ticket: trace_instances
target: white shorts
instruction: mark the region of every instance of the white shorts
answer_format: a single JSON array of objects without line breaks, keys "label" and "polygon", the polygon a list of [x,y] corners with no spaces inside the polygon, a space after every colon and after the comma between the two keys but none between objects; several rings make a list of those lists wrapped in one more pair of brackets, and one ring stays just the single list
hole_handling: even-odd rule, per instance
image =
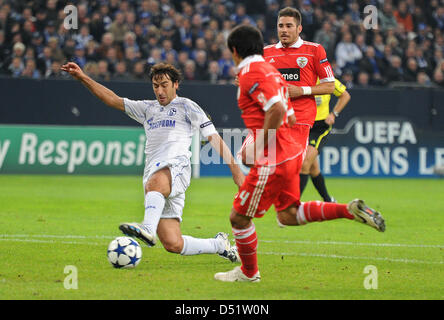
[{"label": "white shorts", "polygon": [[174,218],[179,220],[181,223],[182,219],[183,210],[185,203],[185,193],[190,184],[191,178],[191,166],[189,158],[185,157],[178,157],[173,159],[145,165],[143,180],[143,186],[145,191],[145,186],[151,176],[156,172],[164,168],[169,167],[172,179],[172,186],[170,195],[166,198],[165,205],[161,218],[162,219],[170,219]]}]

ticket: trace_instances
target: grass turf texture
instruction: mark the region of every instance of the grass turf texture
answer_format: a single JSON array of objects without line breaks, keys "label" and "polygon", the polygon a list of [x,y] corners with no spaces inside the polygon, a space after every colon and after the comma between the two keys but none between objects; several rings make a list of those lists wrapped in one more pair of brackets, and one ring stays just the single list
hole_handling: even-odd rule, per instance
[{"label": "grass turf texture", "polygon": [[[106,251],[109,242],[120,234],[117,226],[122,222],[142,221],[143,215],[143,195],[140,177],[64,176],[25,176],[3,175],[0,179],[0,299],[191,299],[256,299],[279,300],[310,299],[444,299],[444,220],[442,195],[444,191],[443,180],[371,179],[326,179],[329,189],[339,202],[347,202],[357,197],[364,199],[371,206],[381,211],[386,219],[387,231],[382,233],[359,223],[343,219],[297,227],[278,228],[273,208],[263,218],[255,220],[259,241],[259,263],[262,279],[261,283],[221,283],[212,279],[216,272],[231,270],[235,266],[214,254],[188,257],[167,253],[159,243],[155,248],[149,248],[142,244],[143,256],[138,268],[130,270],[113,269],[107,260]],[[228,218],[236,188],[229,178],[204,178],[192,181],[188,191],[182,226],[183,233],[197,237],[210,238],[220,231],[231,233]],[[368,265],[376,265],[378,273],[378,290],[364,289],[364,268]],[[72,264],[78,269],[78,290],[66,290],[64,267]],[[310,183],[302,200],[320,199]]]}]

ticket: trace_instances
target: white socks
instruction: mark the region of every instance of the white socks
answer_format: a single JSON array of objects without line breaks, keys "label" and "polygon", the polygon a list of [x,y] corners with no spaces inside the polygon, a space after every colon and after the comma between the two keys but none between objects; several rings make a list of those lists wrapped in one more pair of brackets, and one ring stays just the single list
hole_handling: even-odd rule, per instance
[{"label": "white socks", "polygon": [[[145,196],[145,212],[143,225],[151,234],[156,235],[157,233],[157,229],[165,204],[165,198],[161,193],[153,191],[154,192],[148,192]],[[208,254],[222,253],[225,251],[224,242],[219,239],[212,238],[208,239],[200,239],[185,235],[181,237],[184,239],[184,244],[181,255],[187,256],[189,255]]]},{"label": "white socks", "polygon": [[223,242],[219,239],[212,238],[208,239],[200,239],[189,236],[184,235],[182,237],[184,241],[183,249],[182,250],[181,255],[187,256],[191,255],[223,253],[225,250]]},{"label": "white socks", "polygon": [[165,197],[161,193],[155,191],[149,192],[145,195],[145,213],[144,217],[143,226],[150,232],[154,235],[158,234],[157,233],[157,229],[160,219],[162,213],[165,205]]}]

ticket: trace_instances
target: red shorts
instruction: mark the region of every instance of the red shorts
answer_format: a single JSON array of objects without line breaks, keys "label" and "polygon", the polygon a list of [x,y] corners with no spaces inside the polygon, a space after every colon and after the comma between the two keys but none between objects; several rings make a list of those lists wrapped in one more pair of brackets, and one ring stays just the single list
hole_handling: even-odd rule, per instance
[{"label": "red shorts", "polygon": [[285,162],[276,166],[253,167],[250,171],[239,191],[236,195],[233,206],[237,213],[247,216],[259,218],[263,216],[268,209],[274,204],[277,212],[281,211],[292,205],[300,206],[300,197],[299,182],[295,184],[295,178],[299,176],[299,172],[301,168],[303,158],[300,156],[296,158]]},{"label": "red shorts", "polygon": [[309,140],[310,129],[311,129],[309,125],[301,124],[295,124],[291,129],[292,136],[295,141],[299,144],[304,147],[304,158],[305,156],[305,152],[307,148]]},{"label": "red shorts", "polygon": [[[292,205],[300,206],[300,180],[299,175],[306,152],[310,129],[310,125],[296,125],[291,128],[291,133],[293,138],[303,149],[296,158],[274,166],[264,167],[253,167],[250,171],[238,193],[236,194],[233,206],[237,213],[251,217],[261,218],[269,208],[274,205],[277,212],[284,210]],[[254,140],[247,138],[244,143],[243,148]]]}]

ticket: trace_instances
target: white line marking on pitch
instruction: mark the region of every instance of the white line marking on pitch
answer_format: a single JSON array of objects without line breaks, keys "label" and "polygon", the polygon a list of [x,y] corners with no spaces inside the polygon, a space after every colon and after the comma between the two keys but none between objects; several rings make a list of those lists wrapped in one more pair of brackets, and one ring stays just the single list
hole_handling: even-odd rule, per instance
[{"label": "white line marking on pitch", "polygon": [[0,237],[7,238],[46,238],[67,239],[113,239],[117,236],[108,236],[100,235],[92,236],[72,235],[55,235],[37,234],[33,235],[23,234],[14,234],[10,235],[6,234],[1,234]]},{"label": "white line marking on pitch", "polygon": [[[351,242],[329,241],[320,241],[298,240],[259,240],[259,242],[268,243],[275,243],[296,244],[319,245],[337,245],[360,246],[385,247],[395,247],[418,248],[444,248],[444,243],[443,245],[421,244],[409,244],[387,243],[367,243]],[[6,234],[0,234],[0,238],[47,238],[70,239],[113,239],[117,236],[111,236],[99,235],[93,236],[71,235],[47,235],[43,234],[39,235],[15,234],[10,235]]]},{"label": "white line marking on pitch", "polygon": [[419,248],[444,248],[444,245],[436,245],[414,244],[407,244],[385,243],[366,243],[350,242],[328,241],[313,241],[303,240],[299,241],[297,240],[293,241],[287,240],[259,240],[260,242],[269,243],[277,243],[296,244],[319,245],[339,245],[362,246],[386,247],[396,247]]},{"label": "white line marking on pitch", "polygon": [[266,252],[259,252],[259,254],[268,255],[296,256],[311,257],[327,258],[340,259],[366,260],[375,260],[380,261],[395,262],[415,264],[444,264],[444,261],[428,261],[412,259],[401,259],[382,257],[361,257],[351,256],[329,255],[325,254],[303,253],[288,253]]},{"label": "white line marking on pitch", "polygon": [[[444,264],[444,261],[428,261],[412,259],[408,259],[380,257],[369,257],[347,256],[333,255],[309,253],[290,253],[268,252],[263,252],[259,251],[258,254],[269,255],[295,256],[339,259],[366,260],[371,260],[392,262],[412,264]],[[101,243],[91,242],[66,241],[52,240],[28,239],[22,239],[27,235],[20,235],[20,238],[13,238],[12,235],[0,235],[0,241],[23,242],[37,243],[62,244],[84,245],[101,246],[105,245]],[[93,239],[108,239],[108,236],[93,237],[79,236],[59,236],[43,235],[44,238],[54,238],[58,239],[62,238]],[[37,237],[39,235],[32,235],[33,237]],[[156,248],[161,248],[159,247],[153,247]]]},{"label": "white line marking on pitch", "polygon": [[92,245],[96,246],[100,245],[102,246],[103,244],[96,243],[92,242],[85,242],[65,241],[46,240],[32,239],[24,239],[6,238],[0,238],[0,241],[22,242],[39,243],[44,243],[61,244],[65,244],[84,245]]},{"label": "white line marking on pitch", "polygon": [[[12,238],[1,238],[1,235],[0,237],[0,241],[3,241],[8,242],[6,241],[15,242],[20,242],[37,243],[58,244],[82,245],[101,246],[105,246],[107,245],[103,243],[91,242],[87,242],[69,241],[49,240],[32,239],[28,239],[18,238],[20,239]],[[162,247],[154,247],[154,249],[157,249]],[[114,239],[114,236],[110,238]]]}]

